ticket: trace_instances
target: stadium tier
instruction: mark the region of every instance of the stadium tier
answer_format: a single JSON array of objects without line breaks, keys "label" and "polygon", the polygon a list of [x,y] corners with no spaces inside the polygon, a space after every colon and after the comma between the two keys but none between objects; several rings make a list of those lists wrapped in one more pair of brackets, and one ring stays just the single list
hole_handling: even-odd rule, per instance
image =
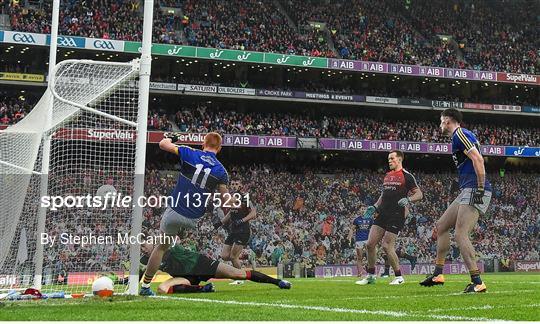
[{"label": "stadium tier", "polygon": [[[287,111],[287,104],[282,104],[281,112],[274,109],[279,106],[260,105],[258,110],[249,108],[249,104],[243,110],[238,110],[236,101],[209,103],[202,101],[171,100],[170,96],[159,95],[152,97],[148,122],[148,130],[175,131],[200,134],[211,131],[217,131],[224,134],[306,137],[397,141],[431,143],[443,143],[447,140],[438,130],[435,114],[426,113],[424,117],[413,119],[407,118],[406,114],[389,112],[381,116],[368,112],[362,114],[354,111],[347,111],[338,113],[312,108],[303,108],[299,111]],[[504,118],[491,118],[491,123],[487,123],[480,117],[476,116],[464,125],[474,131],[483,145],[495,145],[540,147],[540,131],[534,121],[530,122],[524,119],[509,124]],[[31,98],[19,93],[14,97],[4,97],[0,99],[0,124],[6,125],[15,123],[23,118],[29,111],[33,103]]]},{"label": "stadium tier", "polygon": [[[382,2],[358,1],[350,8],[346,1],[299,0],[261,1],[229,1],[226,5],[219,1],[186,1],[156,2],[153,40],[160,43],[177,44],[312,56],[333,57],[370,61],[531,74],[538,74],[540,63],[538,21],[538,5],[536,1],[519,0],[510,2],[474,3],[467,1],[413,1],[390,0]],[[122,40],[140,40],[142,33],[142,14],[140,1],[113,0],[84,2],[68,1],[62,4],[59,34]],[[23,2],[5,3],[3,9],[10,17],[10,28],[16,31],[48,33],[50,29],[50,1],[44,1],[38,6],[24,7]]]}]

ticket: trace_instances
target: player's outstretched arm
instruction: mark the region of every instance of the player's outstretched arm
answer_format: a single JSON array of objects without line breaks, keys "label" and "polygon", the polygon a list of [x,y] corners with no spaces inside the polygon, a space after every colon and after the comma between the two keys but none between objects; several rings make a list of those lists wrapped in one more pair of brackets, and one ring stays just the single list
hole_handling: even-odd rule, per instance
[{"label": "player's outstretched arm", "polygon": [[174,143],[173,145],[173,140],[170,138],[165,137],[165,138],[160,141],[159,146],[161,150],[178,155],[178,148]]}]

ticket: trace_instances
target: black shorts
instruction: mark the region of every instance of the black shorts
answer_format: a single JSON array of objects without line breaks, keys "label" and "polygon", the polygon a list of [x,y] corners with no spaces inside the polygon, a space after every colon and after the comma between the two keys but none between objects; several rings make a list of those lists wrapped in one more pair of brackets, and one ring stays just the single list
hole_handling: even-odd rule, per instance
[{"label": "black shorts", "polygon": [[173,277],[181,277],[187,279],[191,285],[198,285],[202,281],[207,281],[212,278],[215,278],[219,262],[220,261],[210,259],[207,256],[201,255],[198,260],[194,267],[190,273],[178,274],[169,274]]},{"label": "black shorts", "polygon": [[389,232],[393,233],[397,235],[403,228],[405,224],[405,216],[397,213],[382,213],[375,219],[373,224],[378,226],[384,229]]},{"label": "black shorts", "polygon": [[234,244],[239,244],[245,246],[247,246],[250,239],[250,233],[230,233],[227,237],[225,241],[225,244],[231,246]]}]

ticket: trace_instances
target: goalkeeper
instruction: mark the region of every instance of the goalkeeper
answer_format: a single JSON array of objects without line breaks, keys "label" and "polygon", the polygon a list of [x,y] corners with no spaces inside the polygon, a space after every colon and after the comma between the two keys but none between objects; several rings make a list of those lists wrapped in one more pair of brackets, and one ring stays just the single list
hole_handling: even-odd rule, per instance
[{"label": "goalkeeper", "polygon": [[[277,286],[281,289],[290,289],[291,285],[288,281],[276,279],[257,271],[244,270],[235,268],[227,264],[209,258],[204,255],[186,249],[179,245],[175,245],[165,252],[162,262],[160,266],[160,270],[167,273],[173,277],[160,284],[157,291],[162,294],[181,293],[208,292],[213,292],[214,288],[212,282],[205,285],[200,285],[200,281],[207,281],[212,278],[217,278],[239,280],[249,280],[255,282],[273,284]],[[148,255],[153,249],[152,244],[142,244],[142,250],[144,255],[140,261],[144,266],[148,260]],[[142,278],[142,270],[140,274]]]},{"label": "goalkeeper", "polygon": [[[171,194],[173,204],[167,208],[162,216],[160,223],[160,231],[170,237],[178,236],[182,237],[184,230],[192,230],[196,228],[198,219],[204,215],[207,207],[205,203],[201,203],[201,197],[214,194],[216,190],[220,193],[220,197],[226,196],[229,192],[227,187],[229,178],[226,170],[216,156],[220,152],[222,139],[218,133],[210,132],[204,138],[202,150],[193,149],[186,146],[178,146],[174,144],[179,138],[177,133],[166,133],[159,144],[160,149],[170,153],[176,155],[180,163],[180,174],[176,185]],[[161,263],[163,256],[170,246],[166,241],[155,246],[149,258],[147,268],[144,274],[140,295],[149,296],[154,294],[150,288],[150,284]],[[238,201],[231,197],[229,203],[234,205]]]}]

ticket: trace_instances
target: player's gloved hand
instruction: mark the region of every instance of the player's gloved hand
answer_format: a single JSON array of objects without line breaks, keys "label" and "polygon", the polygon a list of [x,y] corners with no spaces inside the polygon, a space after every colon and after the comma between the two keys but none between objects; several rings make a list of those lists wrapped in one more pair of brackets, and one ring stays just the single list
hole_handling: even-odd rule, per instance
[{"label": "player's gloved hand", "polygon": [[178,141],[179,139],[179,135],[176,133],[170,132],[168,132],[164,134],[164,138],[168,138],[172,140],[172,143],[174,143]]},{"label": "player's gloved hand", "polygon": [[450,192],[451,194],[455,193],[459,191],[459,182],[455,180],[453,180],[450,187]]},{"label": "player's gloved hand", "polygon": [[408,198],[410,197],[407,197],[403,198],[398,201],[398,205],[401,207],[405,207],[411,203],[410,199]]},{"label": "player's gloved hand", "polygon": [[472,190],[472,198],[473,204],[483,204],[483,199],[485,192],[484,188],[477,188]]},{"label": "player's gloved hand", "polygon": [[367,208],[364,213],[363,217],[366,218],[372,218],[376,211],[377,211],[377,207],[373,205],[368,207]]}]

